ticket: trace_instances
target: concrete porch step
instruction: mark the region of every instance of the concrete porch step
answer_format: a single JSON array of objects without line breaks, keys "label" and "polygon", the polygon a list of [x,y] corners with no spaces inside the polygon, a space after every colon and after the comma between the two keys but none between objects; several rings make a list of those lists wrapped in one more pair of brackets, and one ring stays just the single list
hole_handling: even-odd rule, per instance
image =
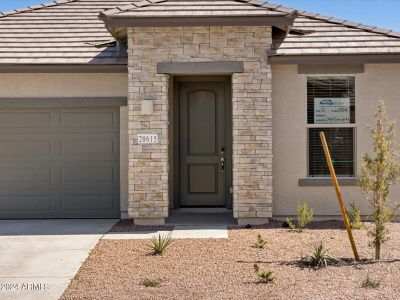
[{"label": "concrete porch step", "polygon": [[210,226],[221,225],[230,226],[235,225],[235,221],[232,211],[224,212],[214,212],[210,213],[204,212],[206,213],[200,212],[187,212],[179,210],[170,211],[169,217],[166,220],[166,225],[170,225],[197,226]]}]

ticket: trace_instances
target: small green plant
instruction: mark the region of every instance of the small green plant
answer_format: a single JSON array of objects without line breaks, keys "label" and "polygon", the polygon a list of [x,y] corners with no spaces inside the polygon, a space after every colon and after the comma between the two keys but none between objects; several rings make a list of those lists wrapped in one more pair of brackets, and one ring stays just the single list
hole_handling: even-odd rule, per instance
[{"label": "small green plant", "polygon": [[256,273],[258,273],[260,270],[260,268],[258,264],[256,262],[253,266]]},{"label": "small green plant", "polygon": [[164,235],[160,234],[157,235],[159,236],[153,236],[152,239],[151,248],[153,252],[153,255],[162,255],[165,251],[170,245],[172,243],[172,239],[171,234]]},{"label": "small green plant", "polygon": [[264,249],[265,245],[266,247],[267,242],[268,241],[266,241],[262,238],[261,234],[258,234],[257,237],[257,241],[254,246],[255,248],[260,249]]},{"label": "small green plant", "polygon": [[363,228],[364,225],[361,218],[361,212],[354,202],[350,204],[350,208],[347,213],[348,213],[348,217],[349,215],[351,229],[359,229]]},{"label": "small green plant", "polygon": [[290,218],[287,218],[287,223],[291,229],[296,230],[302,231],[307,228],[308,225],[311,221],[313,219],[314,209],[310,209],[309,210],[308,205],[305,201],[303,204],[299,204],[297,207],[297,221],[295,225]]},{"label": "small green plant", "polygon": [[314,248],[314,251],[312,255],[302,258],[301,261],[302,264],[308,267],[317,268],[321,268],[326,267],[329,265],[331,265],[339,263],[339,260],[328,255],[327,254],[327,250],[325,250],[323,245],[321,242],[320,245]]},{"label": "small green plant", "polygon": [[380,281],[374,280],[369,277],[369,274],[366,279],[362,282],[362,287],[365,288],[372,288],[374,289],[379,287],[380,283]]},{"label": "small green plant", "polygon": [[286,221],[286,224],[287,222],[289,228],[293,230],[296,230],[296,224],[293,223],[291,218],[288,217]]},{"label": "small green plant", "polygon": [[142,281],[142,285],[144,285],[146,287],[158,287],[160,284],[160,282],[156,280],[155,280],[146,279]]},{"label": "small green plant", "polygon": [[269,283],[273,283],[276,281],[276,277],[274,276],[272,271],[261,271],[259,266],[255,262],[254,267],[254,269],[257,274],[259,281],[257,282],[266,284]]}]

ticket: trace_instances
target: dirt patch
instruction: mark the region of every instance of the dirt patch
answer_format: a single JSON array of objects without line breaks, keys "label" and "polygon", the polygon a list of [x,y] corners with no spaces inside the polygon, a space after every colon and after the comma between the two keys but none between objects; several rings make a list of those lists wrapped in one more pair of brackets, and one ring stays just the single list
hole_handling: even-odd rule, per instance
[{"label": "dirt patch", "polygon": [[[382,261],[378,262],[371,260],[374,250],[367,245],[369,240],[364,229],[353,232],[363,261],[357,263],[352,260],[352,252],[345,230],[335,227],[333,223],[321,223],[322,230],[314,223],[313,229],[300,233],[280,228],[236,229],[229,231],[229,239],[175,240],[163,256],[150,256],[149,241],[137,240],[101,240],[80,270],[78,279],[73,281],[61,299],[254,299],[400,299],[400,224],[390,224],[392,238],[383,248]],[[298,262],[301,257],[309,254],[320,242],[324,243],[331,256],[342,258],[345,263],[318,270],[313,270],[298,267]],[[253,267],[255,261],[264,270],[271,270],[278,279],[272,284],[259,284]],[[367,275],[382,282],[378,289],[365,289],[360,286]],[[253,247],[258,233],[269,242],[265,249],[257,249]],[[160,282],[159,287],[145,287],[142,282],[147,279]]]},{"label": "dirt patch", "polygon": [[126,232],[145,231],[172,231],[173,227],[174,226],[143,226],[135,225],[132,219],[127,219],[125,220],[121,220],[114,225],[111,229],[110,232]]}]

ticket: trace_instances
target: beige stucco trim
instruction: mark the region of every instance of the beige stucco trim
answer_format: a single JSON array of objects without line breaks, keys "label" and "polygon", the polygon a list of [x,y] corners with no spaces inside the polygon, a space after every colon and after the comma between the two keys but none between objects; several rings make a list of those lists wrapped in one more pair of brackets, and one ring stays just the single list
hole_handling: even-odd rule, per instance
[{"label": "beige stucco trim", "polygon": [[341,64],[333,65],[318,64],[314,65],[298,65],[298,73],[301,74],[307,74],[311,75],[318,74],[352,74],[363,73],[364,71],[364,65],[362,64]]},{"label": "beige stucco trim", "polygon": [[3,74],[0,74],[0,98],[17,98],[60,97],[127,97],[128,93],[128,78],[127,74],[121,73],[90,73],[84,74],[68,73],[44,74],[46,73],[28,74],[21,73],[19,74]]}]

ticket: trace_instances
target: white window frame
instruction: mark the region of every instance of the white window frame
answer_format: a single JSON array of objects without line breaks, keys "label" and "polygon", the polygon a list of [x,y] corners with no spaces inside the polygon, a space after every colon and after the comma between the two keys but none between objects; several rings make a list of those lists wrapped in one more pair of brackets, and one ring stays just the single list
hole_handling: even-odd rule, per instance
[{"label": "white window frame", "polygon": [[[354,123],[344,124],[308,124],[308,87],[306,87],[306,123],[306,141],[307,149],[306,153],[307,155],[306,162],[307,160],[306,176],[307,178],[316,179],[325,179],[330,177],[328,176],[314,176],[310,175],[309,146],[309,128],[353,128],[353,155],[354,159],[353,166],[354,173],[353,176],[346,176],[342,177],[338,176],[338,178],[345,178],[347,179],[356,178],[357,170],[357,93],[355,93],[355,101],[354,106],[355,110],[354,117]],[[323,77],[332,78],[340,78],[355,77],[355,90],[356,92],[357,80],[356,74],[313,74],[306,76],[306,85],[308,85],[309,78]]]}]

